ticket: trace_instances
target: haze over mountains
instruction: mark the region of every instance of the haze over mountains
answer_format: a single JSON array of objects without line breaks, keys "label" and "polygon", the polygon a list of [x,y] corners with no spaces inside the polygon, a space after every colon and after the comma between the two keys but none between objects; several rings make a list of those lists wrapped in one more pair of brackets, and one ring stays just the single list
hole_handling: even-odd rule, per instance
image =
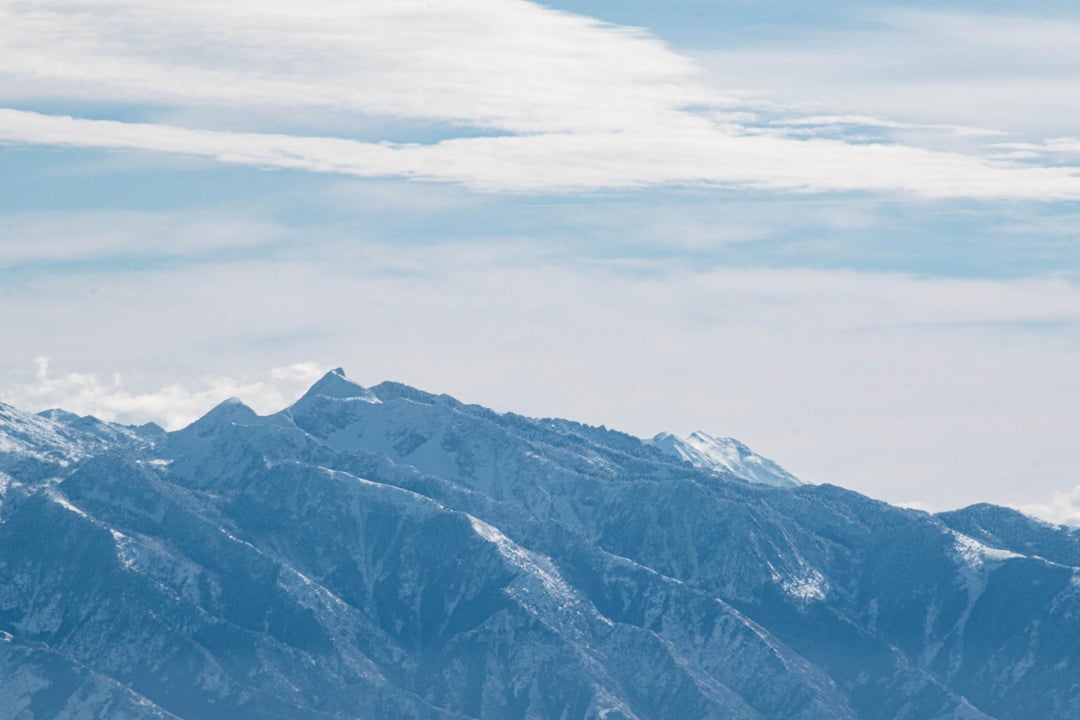
[{"label": "haze over mountains", "polygon": [[987,504],[937,515],[890,506],[837,487],[803,485],[784,469],[728,437],[659,435],[648,442],[607,428],[503,414],[391,382],[364,389],[335,369],[280,413],[261,417],[238,401],[227,401],[184,430],[120,426],[56,410],[34,415],[0,404],[0,718],[334,718],[620,718],[1065,720],[1080,717],[1080,534]]}]

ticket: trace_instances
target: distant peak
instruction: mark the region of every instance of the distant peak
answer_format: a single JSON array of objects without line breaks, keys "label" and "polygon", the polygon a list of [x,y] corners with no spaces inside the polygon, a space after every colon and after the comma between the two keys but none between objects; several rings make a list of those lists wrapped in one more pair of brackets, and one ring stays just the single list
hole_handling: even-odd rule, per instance
[{"label": "distant peak", "polygon": [[257,415],[253,410],[237,397],[230,397],[221,402],[207,413],[203,418],[226,419],[232,421],[238,419],[256,417]]},{"label": "distant peak", "polygon": [[83,417],[74,413],[58,408],[53,408],[35,414],[39,417],[56,422],[67,424],[79,421]]},{"label": "distant peak", "polygon": [[[176,432],[182,434],[191,432],[204,433],[231,425],[250,425],[258,421],[259,417],[256,412],[236,397],[230,397],[220,403],[194,422]],[[152,435],[157,426],[149,422],[144,428],[146,432]],[[136,429],[137,434],[143,433]]]},{"label": "distant peak", "polygon": [[166,434],[166,430],[156,423],[151,421],[137,426],[128,426],[137,434],[144,437],[152,437],[161,436]]}]

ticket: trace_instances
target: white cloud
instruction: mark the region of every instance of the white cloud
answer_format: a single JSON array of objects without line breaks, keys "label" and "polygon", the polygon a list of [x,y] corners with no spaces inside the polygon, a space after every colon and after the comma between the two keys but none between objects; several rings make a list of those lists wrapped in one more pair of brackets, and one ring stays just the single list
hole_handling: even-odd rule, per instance
[{"label": "white cloud", "polygon": [[1061,164],[1074,163],[1080,160],[1080,138],[1072,137],[1048,138],[1040,142],[998,142],[990,146],[996,157],[1025,161],[1031,161],[1041,163],[1057,163]]},{"label": "white cloud", "polygon": [[1017,505],[1015,509],[1043,520],[1058,524],[1080,528],[1080,484],[1070,490],[1062,491],[1053,494],[1048,500],[1041,502]]},{"label": "white cloud", "polygon": [[937,509],[922,501],[910,501],[900,501],[893,503],[899,507],[930,513],[937,512]]},{"label": "white cloud", "polygon": [[[1080,196],[1080,177],[1074,168],[1012,163],[1012,157],[986,155],[978,146],[959,152],[893,143],[863,143],[801,135],[814,126],[752,125],[747,102],[708,89],[695,64],[642,32],[552,10],[521,0],[471,0],[433,5],[417,0],[286,2],[186,3],[68,2],[0,4],[0,74],[8,101],[31,102],[42,99],[163,106],[158,114],[173,121],[123,122],[77,118],[9,109],[0,111],[0,142],[180,153],[229,163],[371,177],[390,176],[461,183],[480,190],[531,192],[594,190],[676,184],[711,184],[796,191],[851,191],[900,192],[931,197],[1074,199]],[[383,136],[357,140],[343,128],[336,134],[268,132],[266,122],[280,111],[313,118],[329,113],[352,119],[360,133],[378,131],[380,118],[436,123],[448,140],[428,144],[388,143]],[[217,126],[236,107],[245,110],[245,133]],[[935,128],[970,139],[984,132],[949,125]],[[877,119],[875,127],[911,132],[912,124]],[[494,134],[477,137],[454,126],[481,127]],[[834,115],[824,126],[850,121]],[[742,71],[738,57],[724,59]]]},{"label": "white cloud", "polygon": [[20,99],[68,97],[100,102],[158,103],[176,106],[309,108],[314,111],[343,110],[360,115],[431,119],[519,132],[609,130],[637,124],[679,105],[707,100],[694,80],[696,66],[644,33],[553,10],[522,0],[457,0],[452,3],[432,3],[421,0],[305,0],[236,0],[225,5],[206,1],[68,0],[48,2],[4,3],[0,8],[0,70],[6,97]]},{"label": "white cloud", "polygon": [[262,414],[274,412],[292,402],[329,368],[314,363],[306,362],[272,369],[263,377],[238,379],[230,377],[207,375],[170,383],[153,390],[135,391],[128,389],[121,374],[115,372],[109,380],[102,381],[94,373],[68,372],[56,375],[51,372],[48,357],[35,359],[36,372],[33,380],[14,385],[6,393],[9,403],[30,411],[60,408],[83,415],[92,415],[100,419],[133,424],[155,421],[169,429],[177,429],[190,423],[226,398],[237,397]]}]

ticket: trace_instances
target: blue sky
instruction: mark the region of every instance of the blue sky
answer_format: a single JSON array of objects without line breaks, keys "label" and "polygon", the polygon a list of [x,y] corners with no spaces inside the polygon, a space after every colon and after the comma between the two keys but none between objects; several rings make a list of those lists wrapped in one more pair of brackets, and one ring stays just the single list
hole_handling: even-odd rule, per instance
[{"label": "blue sky", "polygon": [[58,405],[112,419],[181,425],[231,394],[266,412],[287,403],[321,371],[340,364],[363,384],[396,379],[501,409],[608,424],[644,436],[664,430],[737,436],[811,482],[834,482],[886,499],[940,510],[982,500],[1017,505],[1054,520],[1077,520],[1080,407],[1080,130],[1079,16],[1060,3],[862,3],[567,1],[542,5],[516,0],[320,2],[136,3],[115,0],[0,4],[0,326],[8,345],[0,364],[0,398],[29,410]]}]

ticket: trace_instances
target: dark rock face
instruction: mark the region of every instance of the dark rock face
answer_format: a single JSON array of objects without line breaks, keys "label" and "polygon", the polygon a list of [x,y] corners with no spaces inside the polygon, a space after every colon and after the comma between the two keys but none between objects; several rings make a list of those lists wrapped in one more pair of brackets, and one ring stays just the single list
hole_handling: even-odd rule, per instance
[{"label": "dark rock face", "polygon": [[[364,390],[334,370],[291,408],[263,418],[232,400],[182,431],[167,434],[113,425],[56,411],[33,417],[0,405],[0,718],[372,718],[617,718],[1071,720],[1080,712],[1080,536],[1000,508],[979,506],[937,516],[901,509],[831,486],[751,483],[722,465],[697,466],[654,444],[601,428],[505,415],[389,382]],[[738,459],[756,455],[726,439]]]}]

